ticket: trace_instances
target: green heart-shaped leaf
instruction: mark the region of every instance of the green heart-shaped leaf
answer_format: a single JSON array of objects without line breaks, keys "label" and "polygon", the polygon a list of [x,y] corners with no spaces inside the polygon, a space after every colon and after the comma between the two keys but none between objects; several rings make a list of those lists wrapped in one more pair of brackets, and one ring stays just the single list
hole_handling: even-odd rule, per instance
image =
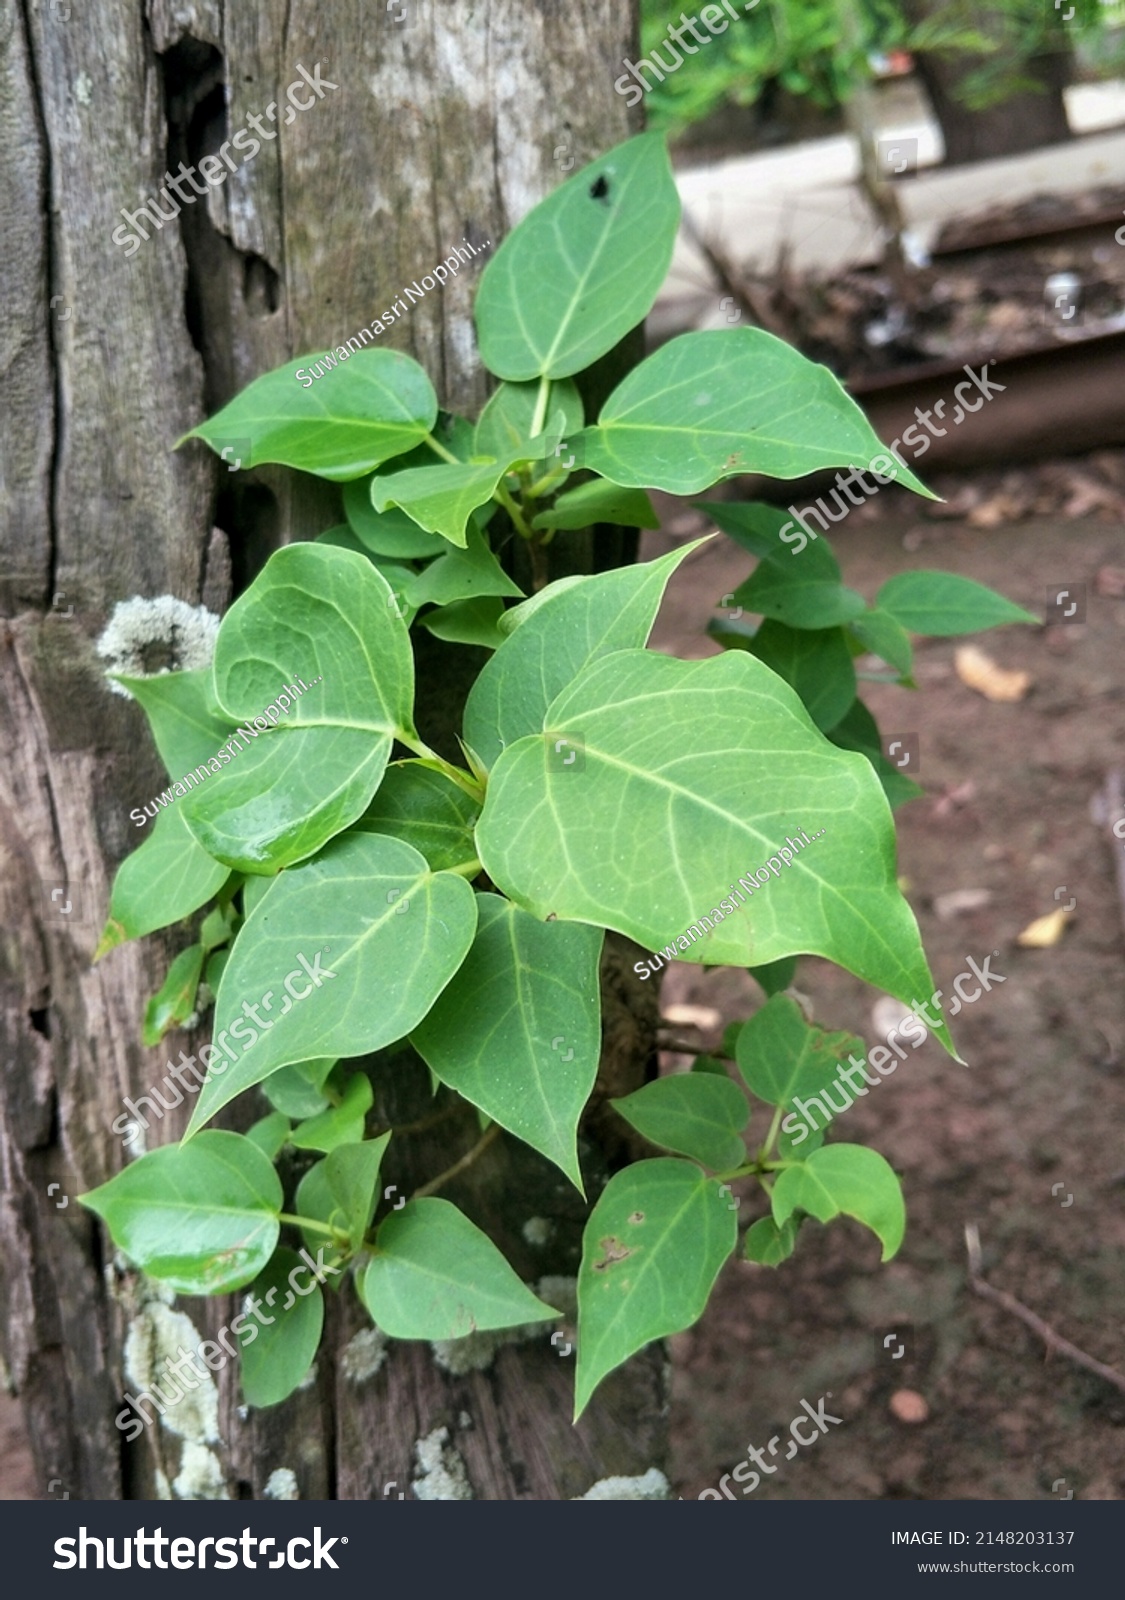
[{"label": "green heart-shaped leaf", "polygon": [[[390,349],[359,350],[346,357],[304,356],[256,379],[216,415],[187,433],[178,443],[198,436],[222,456],[229,470],[233,463],[245,470],[267,463],[279,463],[339,482],[356,478],[419,444],[434,427],[438,410],[435,392],[423,368],[410,357]],[[314,362],[330,360],[335,368],[308,382],[296,375]]]},{"label": "green heart-shaped leaf", "polygon": [[[466,956],[476,928],[475,896],[464,878],[448,873],[432,873],[418,852],[400,841],[371,834],[351,833],[333,843],[312,861],[286,871],[247,921],[224,972],[216,1004],[214,1040],[229,1060],[212,1060],[188,1130],[189,1137],[238,1094],[282,1066],[320,1056],[358,1056],[402,1038],[419,1023]],[[259,1023],[252,1027],[247,1006],[259,1007]]]},{"label": "green heart-shaped leaf", "polygon": [[[782,479],[797,478],[828,467],[865,466],[885,450],[863,414],[832,373],[764,330],[746,327],[684,334],[668,342],[629,373],[603,405],[597,425],[580,435],[585,448],[584,465],[623,486],[656,488],[684,496],[731,476],[755,472]],[[900,467],[898,481],[934,499],[908,468]]]},{"label": "green heart-shaped leaf", "polygon": [[525,735],[542,728],[544,714],[553,700],[588,664],[611,652],[645,645],[671,575],[698,543],[692,543],[650,562],[550,586],[507,615],[521,614],[519,623],[478,676],[469,695],[464,716],[465,740],[486,767],[491,767],[504,748]]},{"label": "green heart-shaped leaf", "polygon": [[[310,855],[363,814],[382,778],[396,733],[412,729],[413,665],[407,629],[399,617],[390,587],[369,561],[347,550],[297,543],[277,550],[250,589],[231,607],[220,628],[214,666],[216,694],[222,710],[242,726],[220,771],[197,779],[183,803],[184,816],[199,842],[215,857],[250,872],[269,871]],[[265,715],[283,693],[291,704]],[[256,715],[264,730],[252,726]]]},{"label": "green heart-shaped leaf", "polygon": [[582,371],[611,349],[649,312],[670,265],[681,210],[664,139],[648,133],[625,142],[576,173],[530,212],[500,246],[484,270],[474,309],[481,360],[495,375],[513,381],[565,377]]},{"label": "green heart-shaped leaf", "polygon": [[660,1078],[628,1096],[611,1101],[616,1110],[650,1142],[697,1160],[715,1172],[735,1168],[745,1160],[746,1152],[741,1135],[749,1119],[749,1109],[744,1096],[720,1067],[720,1075],[704,1072]]},{"label": "green heart-shaped leaf", "polygon": [[650,1341],[685,1329],[701,1315],[719,1271],[737,1243],[736,1213],[716,1183],[691,1162],[662,1158],[633,1164],[611,1178],[586,1224],[578,1283],[579,1330],[575,1420],[582,1414],[595,1388],[607,1374]]},{"label": "green heart-shaped leaf", "polygon": [[232,1132],[208,1131],[188,1145],[167,1145],[140,1157],[105,1184],[78,1199],[103,1219],[116,1245],[148,1275],[187,1295],[227,1293],[247,1285],[269,1261],[278,1240],[282,1188],[272,1164],[253,1142]]},{"label": "green heart-shaped leaf", "polygon": [[[245,1345],[241,1354],[241,1385],[245,1403],[258,1409],[278,1404],[296,1389],[308,1373],[320,1341],[324,1317],[323,1294],[303,1261],[296,1253],[282,1245],[251,1287],[250,1297],[262,1303],[262,1317],[253,1322],[257,1336]],[[272,1307],[272,1315],[265,1311],[264,1306]]]},{"label": "green heart-shaped leaf", "polygon": [[[740,1073],[752,1092],[765,1102],[794,1115],[783,1115],[779,1131],[778,1153],[784,1158],[803,1144],[808,1152],[823,1143],[823,1131],[840,1105],[838,1089],[836,1099],[811,1105],[812,1100],[840,1080],[840,1069],[852,1054],[864,1059],[864,1041],[845,1032],[829,1032],[808,1024],[798,1003],[788,996],[778,993],[747,1021],[737,1036],[736,1057]],[[804,1119],[794,1110],[797,1098],[819,1114]],[[855,1095],[845,1087],[848,1104]]]},{"label": "green heart-shaped leaf", "polygon": [[[625,651],[591,663],[549,707],[544,732],[517,740],[495,762],[477,832],[478,855],[494,885],[542,919],[552,915],[617,929],[652,949],[674,940],[671,959],[753,967],[804,951],[821,955],[908,1003],[934,992],[914,918],[896,883],[893,819],[868,760],[835,748],[815,729],[796,694],[757,659],[738,652],[687,663],[643,651]],[[559,746],[582,752],[582,761],[567,762]],[[490,666],[525,632],[529,622],[497,654]],[[806,824],[811,843],[797,837]]]},{"label": "green heart-shaped leaf", "polygon": [[548,1320],[560,1314],[533,1296],[489,1238],[448,1201],[423,1197],[386,1216],[378,1229],[377,1250],[360,1281],[360,1295],[377,1326],[392,1338],[439,1340],[461,1338],[475,1332]]},{"label": "green heart-shaped leaf", "polygon": [[871,1229],[881,1240],[883,1262],[897,1253],[905,1231],[905,1211],[900,1182],[887,1161],[876,1151],[860,1145],[832,1144],[813,1151],[807,1159],[783,1170],[777,1177],[772,1196],[773,1217],[780,1229],[798,1209],[826,1223],[841,1213],[851,1216]]},{"label": "green heart-shaped leaf", "polygon": [[794,1252],[800,1221],[791,1217],[780,1229],[771,1217],[764,1217],[755,1222],[746,1233],[744,1244],[744,1254],[746,1259],[761,1265],[776,1266],[788,1259]]}]

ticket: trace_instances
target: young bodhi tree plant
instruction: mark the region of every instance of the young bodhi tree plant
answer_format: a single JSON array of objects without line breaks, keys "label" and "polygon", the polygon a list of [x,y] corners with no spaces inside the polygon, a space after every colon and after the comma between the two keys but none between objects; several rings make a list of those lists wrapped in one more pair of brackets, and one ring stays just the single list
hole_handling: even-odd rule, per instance
[{"label": "young bodhi tree plant", "polygon": [[[573,377],[604,355],[649,311],[670,260],[680,210],[663,141],[649,134],[626,142],[565,183],[512,231],[484,272],[475,307],[481,359],[501,382],[476,423],[443,415],[424,369],[392,349],[338,350],[339,366],[311,389],[295,381],[296,361],[259,379],[195,433],[220,452],[236,439],[244,467],[278,462],[342,483],[347,525],[277,551],[221,621],[211,668],[118,681],[142,703],[170,778],[151,836],[119,868],[99,954],[211,908],[145,1017],[153,1041],[214,997],[214,1031],[185,1140],[142,1155],[84,1199],[137,1267],[185,1295],[253,1289],[273,1302],[296,1258],[281,1236],[315,1249],[332,1284],[351,1282],[374,1322],[389,1338],[436,1340],[556,1319],[479,1227],[427,1183],[405,1204],[383,1202],[379,1169],[395,1128],[371,1126],[372,1086],[358,1059],[377,1050],[413,1048],[439,1083],[477,1107],[488,1140],[504,1131],[542,1153],[584,1194],[580,1126],[600,1060],[599,959],[606,928],[656,949],[671,939],[689,960],[769,969],[805,951],[821,955],[907,1002],[933,991],[915,920],[896,883],[894,828],[865,714],[853,694],[836,719],[811,704],[806,652],[769,643],[770,622],[719,657],[685,663],[645,649],[661,597],[685,550],[647,564],[545,584],[525,599],[496,557],[505,540],[525,540],[539,584],[548,542],[600,522],[655,526],[646,488],[688,495],[741,472],[793,477],[824,467],[866,466],[882,446],[832,375],[757,329],[686,334],[635,367],[588,424]],[[751,1157],[742,1143],[747,1104],[733,1082],[702,1072],[651,1086],[620,1105],[637,1129],[673,1155],[632,1162],[605,1182],[589,1216],[578,1280],[577,1415],[603,1377],[643,1346],[696,1320],[737,1237],[728,1184],[741,1173],[761,1177],[780,1239],[806,1214],[858,1216],[893,1253],[903,1234],[903,1203],[896,1174],[875,1151],[834,1143],[797,1157],[770,1131]],[[412,626],[493,651],[467,698],[460,766],[433,752],[415,724]],[[305,1377],[324,1320],[321,1287],[311,1283],[259,1329],[242,1377],[250,1404],[277,1403]],[[801,612],[776,625],[803,642],[841,633],[840,604],[785,552],[795,572],[770,569]],[[744,1075],[773,1104],[797,1082],[786,1051],[821,1052],[820,1035],[789,1032]],[[860,616],[859,602],[835,650],[900,643],[891,605]],[[752,899],[737,881],[803,828],[817,838]],[[263,1094],[272,1108],[245,1136],[207,1126],[243,1093]],[[752,509],[739,536],[758,554],[768,542]],[[285,1171],[310,1163],[288,1199],[274,1165],[286,1150]]]}]

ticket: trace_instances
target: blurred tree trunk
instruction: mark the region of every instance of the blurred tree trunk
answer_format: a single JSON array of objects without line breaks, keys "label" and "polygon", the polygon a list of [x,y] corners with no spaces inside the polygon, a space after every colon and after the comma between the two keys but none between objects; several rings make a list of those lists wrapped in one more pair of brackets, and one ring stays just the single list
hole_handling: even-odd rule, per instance
[{"label": "blurred tree trunk", "polygon": [[[942,131],[947,166],[1018,154],[1068,140],[1071,136],[1063,93],[1071,78],[1072,58],[1062,25],[1050,31],[1051,50],[1036,54],[1002,46],[998,54],[986,57],[963,54],[946,55],[923,53],[916,56],[916,67]],[[1014,70],[1020,80],[1029,85],[985,108],[970,110],[959,93],[967,75],[985,65],[993,67],[999,64]],[[941,12],[945,0],[907,0],[906,11],[915,22]],[[973,18],[974,26],[991,38],[997,30],[996,18],[985,5]]]},{"label": "blurred tree trunk", "polygon": [[[89,966],[115,867],[137,841],[127,812],[164,781],[137,706],[108,692],[93,644],[118,600],[170,594],[220,613],[278,545],[341,521],[337,488],[276,469],[230,475],[196,442],[173,454],[172,442],[263,370],[345,338],[461,242],[495,242],[568,171],[634,131],[611,85],[617,63],[635,48],[635,16],[608,0],[496,0],[452,8],[421,0],[358,8],[341,0],[261,0],[253,8],[193,0],[98,0],[35,6],[2,0],[5,258],[0,330],[11,420],[3,443],[0,578],[4,763],[0,784],[4,946],[0,969],[5,1065],[0,1080],[4,1348],[12,1385],[22,1398],[44,1496],[382,1498],[421,1478],[418,1442],[429,1438],[427,1498],[463,1481],[478,1499],[578,1496],[600,1477],[663,1465],[664,1354],[656,1347],[610,1379],[579,1429],[571,1428],[573,1364],[546,1340],[503,1348],[488,1369],[447,1372],[426,1345],[392,1345],[381,1361],[350,1290],[331,1300],[316,1376],[281,1407],[243,1414],[234,1370],[218,1374],[217,1410],[185,1404],[129,1446],[113,1419],[170,1343],[211,1335],[239,1309],[228,1300],[164,1306],[121,1260],[103,1260],[103,1237],[73,1197],[119,1171],[125,1152],[110,1128],[125,1095],[145,1092],[179,1048],[197,1049],[205,1034],[170,1036],[157,1052],[140,1048],[138,1020],[180,938],[151,938]],[[556,1172],[504,1137],[447,1194],[493,1231],[525,1278],[574,1273],[585,1208]],[[422,301],[388,338],[428,367],[445,406],[474,415],[487,394],[469,319],[477,273],[470,270]],[[126,256],[110,235],[184,163],[215,153],[256,115],[263,148]],[[604,1077],[616,1088],[641,1081],[652,1062],[655,995],[638,999],[623,944],[607,940]],[[456,1109],[445,1123],[393,1142],[395,1180],[405,1189],[456,1161],[480,1130]],[[447,746],[464,691],[467,658],[427,642],[421,662],[420,728]],[[423,1073],[400,1058],[372,1063],[381,1110],[408,1119],[433,1112]],[[326,89],[287,126],[267,109],[317,65]],[[591,1171],[609,1171],[616,1151],[595,1116],[584,1138]],[[152,1147],[181,1133],[186,1106],[149,1131]],[[598,566],[630,553],[609,536]]]}]

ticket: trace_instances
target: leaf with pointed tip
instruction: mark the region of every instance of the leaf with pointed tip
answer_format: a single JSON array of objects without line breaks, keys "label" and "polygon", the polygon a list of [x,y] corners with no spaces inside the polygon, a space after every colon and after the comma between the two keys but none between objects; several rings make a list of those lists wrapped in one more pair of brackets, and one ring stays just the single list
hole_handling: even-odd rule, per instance
[{"label": "leaf with pointed tip", "polygon": [[353,1251],[358,1250],[371,1223],[377,1203],[377,1185],[382,1159],[392,1135],[388,1132],[372,1140],[338,1144],[330,1152],[325,1163],[325,1175],[328,1189],[338,1204],[345,1219]]},{"label": "leaf with pointed tip", "polygon": [[[822,955],[907,1003],[934,992],[914,918],[896,883],[894,827],[889,809],[867,758],[840,751],[816,730],[793,690],[754,657],[736,652],[691,663],[633,649],[594,661],[549,705],[544,730],[511,743],[493,766],[477,835],[478,856],[495,886],[538,917],[556,916],[616,929],[651,950],[674,938],[685,961],[755,967],[800,952]],[[584,739],[584,765],[564,765],[554,752],[560,738]],[[787,863],[776,853],[806,822],[813,837]],[[740,875],[764,871],[766,882],[721,904]],[[490,666],[533,624],[527,623],[495,656]],[[943,1024],[942,1043],[953,1049]]]},{"label": "leaf with pointed tip", "polygon": [[[232,1035],[240,1042],[241,1057],[217,1071],[213,1061],[188,1127],[189,1138],[235,1096],[285,1065],[324,1055],[359,1056],[402,1038],[420,1022],[463,960],[471,944],[476,924],[475,898],[469,884],[456,874],[431,872],[421,854],[403,842],[372,834],[350,833],[332,843],[312,861],[286,871],[246,923],[225,970],[216,1003],[215,1036],[218,1041],[241,1017],[243,1001],[259,1002],[269,992],[280,998],[287,972],[304,986],[304,997],[273,1007],[273,1026],[244,1044],[245,1033]],[[327,954],[317,985],[307,963],[309,954]],[[405,915],[396,908],[405,901],[410,907]]]},{"label": "leaf with pointed tip", "polygon": [[392,762],[371,805],[353,830],[379,834],[402,840],[420,852],[433,871],[448,870],[475,859],[473,830],[480,811],[480,805],[441,772],[435,771],[416,761]]},{"label": "leaf with pointed tip", "polygon": [[445,604],[455,601],[486,596],[522,596],[522,591],[503,570],[482,532],[470,524],[467,530],[464,549],[450,550],[426,566],[405,589],[405,598],[411,607],[417,609],[426,604]]},{"label": "leaf with pointed tip", "polygon": [[[259,1409],[277,1404],[298,1388],[308,1372],[320,1342],[324,1317],[323,1294],[302,1259],[289,1248],[280,1245],[265,1269],[251,1286],[248,1305],[254,1301],[274,1309],[256,1322],[257,1337],[244,1346],[241,1353],[241,1386],[245,1403]],[[303,1274],[306,1283],[300,1292],[294,1287]]]},{"label": "leaf with pointed tip", "polygon": [[377,1326],[392,1338],[439,1340],[461,1338],[475,1332],[549,1320],[560,1314],[531,1294],[490,1239],[452,1204],[437,1198],[421,1198],[387,1215],[378,1228],[376,1252],[360,1280],[360,1295]]},{"label": "leaf with pointed tip", "polygon": [[463,964],[410,1040],[439,1079],[560,1167],[581,1192],[583,1188],[577,1153],[577,1123],[595,1081],[601,1045],[598,969],[604,931],[574,923],[543,922],[494,894],[479,894],[476,937]]},{"label": "leaf with pointed tip", "polygon": [[538,205],[509,234],[485,268],[474,305],[481,361],[498,376],[511,381],[566,377],[582,371],[613,348],[650,311],[670,264],[681,212],[664,138],[659,134],[643,134],[617,146],[575,174]]},{"label": "leaf with pointed tip", "polygon": [[896,670],[903,677],[910,677],[913,670],[913,653],[909,635],[890,614],[877,608],[872,608],[850,619],[848,628],[859,640],[864,647]]},{"label": "leaf with pointed tip", "polygon": [[115,1243],[140,1269],[184,1295],[221,1294],[244,1287],[259,1273],[273,1253],[278,1237],[283,1188],[271,1163],[254,1142],[233,1132],[207,1131],[189,1145],[167,1145],[138,1158],[107,1183],[79,1197],[78,1201],[103,1219]]},{"label": "leaf with pointed tip", "polygon": [[737,1236],[736,1214],[714,1179],[708,1179],[694,1163],[661,1157],[632,1164],[612,1177],[586,1223],[578,1282],[579,1329],[575,1416],[577,1422],[601,1379],[647,1343],[687,1328],[702,1314],[719,1271],[735,1247]]},{"label": "leaf with pointed tip", "polygon": [[653,1081],[627,1096],[610,1101],[616,1110],[650,1142],[688,1157],[717,1172],[737,1167],[745,1160],[746,1151],[741,1135],[750,1117],[746,1099],[720,1065],[718,1073],[678,1074]]},{"label": "leaf with pointed tip", "polygon": [[414,359],[388,348],[357,351],[309,387],[295,374],[323,356],[303,356],[259,377],[214,416],[184,435],[178,444],[200,437],[218,453],[228,448],[227,465],[235,459],[243,470],[276,462],[338,482],[360,477],[385,461],[413,449],[433,427],[438,415],[437,399],[426,372]]},{"label": "leaf with pointed tip", "polygon": [[94,959],[99,961],[106,953],[127,940],[134,939],[180,921],[208,902],[231,876],[228,867],[214,860],[193,837],[178,806],[159,813],[152,834],[122,862],[115,876],[107,920]]},{"label": "leaf with pointed tip", "polygon": [[958,635],[1016,622],[1038,624],[1038,618],[988,587],[956,574],[933,570],[915,570],[896,574],[885,582],[876,596],[876,607],[909,632],[928,636],[945,637]]},{"label": "leaf with pointed tip", "polygon": [[848,1214],[872,1230],[881,1241],[883,1262],[896,1255],[905,1232],[905,1210],[899,1178],[881,1154],[861,1145],[831,1144],[813,1151],[805,1160],[779,1172],[772,1196],[773,1218],[781,1228],[798,1209],[825,1223],[842,1214]]},{"label": "leaf with pointed tip", "polygon": [[193,944],[180,952],[174,959],[158,992],[148,1001],[142,1027],[142,1041],[146,1047],[155,1047],[169,1030],[182,1025],[194,1011],[196,994],[202,974],[205,955],[202,945]]},{"label": "leaf with pointed tip", "polygon": [[[687,333],[669,341],[631,371],[604,403],[596,426],[583,431],[584,466],[623,486],[655,488],[682,495],[695,493],[727,477],[753,472],[788,480],[831,467],[865,466],[885,450],[859,407],[828,368],[813,363],[788,344],[761,329],[748,327]],[[930,498],[935,498],[904,465],[898,481]]]},{"label": "leaf with pointed tip", "polygon": [[252,735],[253,745],[235,751],[227,765],[195,786],[182,802],[186,821],[200,843],[215,857],[248,872],[268,872],[311,855],[363,813],[382,778],[396,733],[412,728],[413,663],[407,629],[398,614],[390,587],[367,559],[348,551],[300,542],[275,553],[249,590],[232,606],[220,627],[214,665],[216,695],[223,711],[248,727],[281,692],[298,678],[309,685],[283,712],[273,714],[279,726]]},{"label": "leaf with pointed tip", "polygon": [[645,645],[667,585],[676,568],[697,545],[696,541],[653,561],[550,587],[529,600],[523,619],[479,674],[469,695],[464,716],[465,739],[486,767],[491,767],[504,749],[521,737],[541,729],[545,712],[553,700],[588,664],[612,652]]}]

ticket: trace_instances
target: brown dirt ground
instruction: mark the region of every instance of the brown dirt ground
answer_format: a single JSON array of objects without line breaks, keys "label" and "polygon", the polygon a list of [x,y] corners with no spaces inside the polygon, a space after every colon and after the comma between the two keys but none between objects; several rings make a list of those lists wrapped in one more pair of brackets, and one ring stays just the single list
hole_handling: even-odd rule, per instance
[{"label": "brown dirt ground", "polygon": [[[1085,625],[1008,627],[975,639],[1004,667],[1029,670],[1035,683],[1020,704],[993,704],[961,684],[952,667],[956,639],[921,642],[916,655],[920,692],[866,684],[864,694],[883,730],[918,732],[925,794],[898,812],[900,869],[938,984],[948,991],[967,958],[989,956],[1006,981],[963,1011],[952,1027],[969,1070],[950,1061],[931,1038],[844,1116],[835,1136],[876,1146],[902,1175],[909,1227],[899,1256],[881,1267],[877,1240],[854,1222],[806,1223],[794,1257],[776,1271],[731,1258],[698,1325],[674,1339],[674,1492],[693,1497],[778,1433],[780,1469],[754,1492],[757,1498],[1047,1499],[1125,1497],[1125,1393],[1045,1348],[1022,1322],[972,1293],[966,1282],[965,1224],[977,1224],[984,1249],[983,1273],[1096,1358],[1125,1371],[1125,1140],[1125,939],[1109,841],[1089,815],[1089,799],[1122,754],[1125,729],[1125,600],[1096,597],[1093,577],[1104,564],[1125,565],[1120,520],[1035,518],[986,531],[958,522],[933,522],[901,500],[883,512],[869,506],[832,531],[846,581],[870,599],[891,573],[914,567],[945,568],[994,586],[1042,617],[1049,585],[1086,584],[1089,605]],[[671,591],[653,643],[678,655],[711,654],[699,633],[723,596],[750,572],[752,560],[723,538],[690,557]],[[874,991],[822,960],[805,957],[795,979],[825,1026],[854,1030],[872,1044]],[[746,1017],[762,1000],[748,974],[679,964],[666,975],[663,1001],[714,1007],[726,1022]],[[789,1420],[830,1391],[829,1411],[844,1421],[790,1463],[782,1461]],[[1078,906],[1057,948],[1018,948],[1019,931],[1073,895]],[[876,1339],[901,1324],[914,1325],[914,1352],[897,1365],[876,1356]],[[933,899],[951,890],[988,889],[984,908],[942,920]],[[918,1391],[930,1410],[921,1426],[896,1421],[888,1406],[897,1388]],[[763,1196],[744,1189],[740,1223],[764,1214]],[[664,532],[646,536],[646,556],[680,541]],[[682,506],[664,526],[689,532]]]}]

